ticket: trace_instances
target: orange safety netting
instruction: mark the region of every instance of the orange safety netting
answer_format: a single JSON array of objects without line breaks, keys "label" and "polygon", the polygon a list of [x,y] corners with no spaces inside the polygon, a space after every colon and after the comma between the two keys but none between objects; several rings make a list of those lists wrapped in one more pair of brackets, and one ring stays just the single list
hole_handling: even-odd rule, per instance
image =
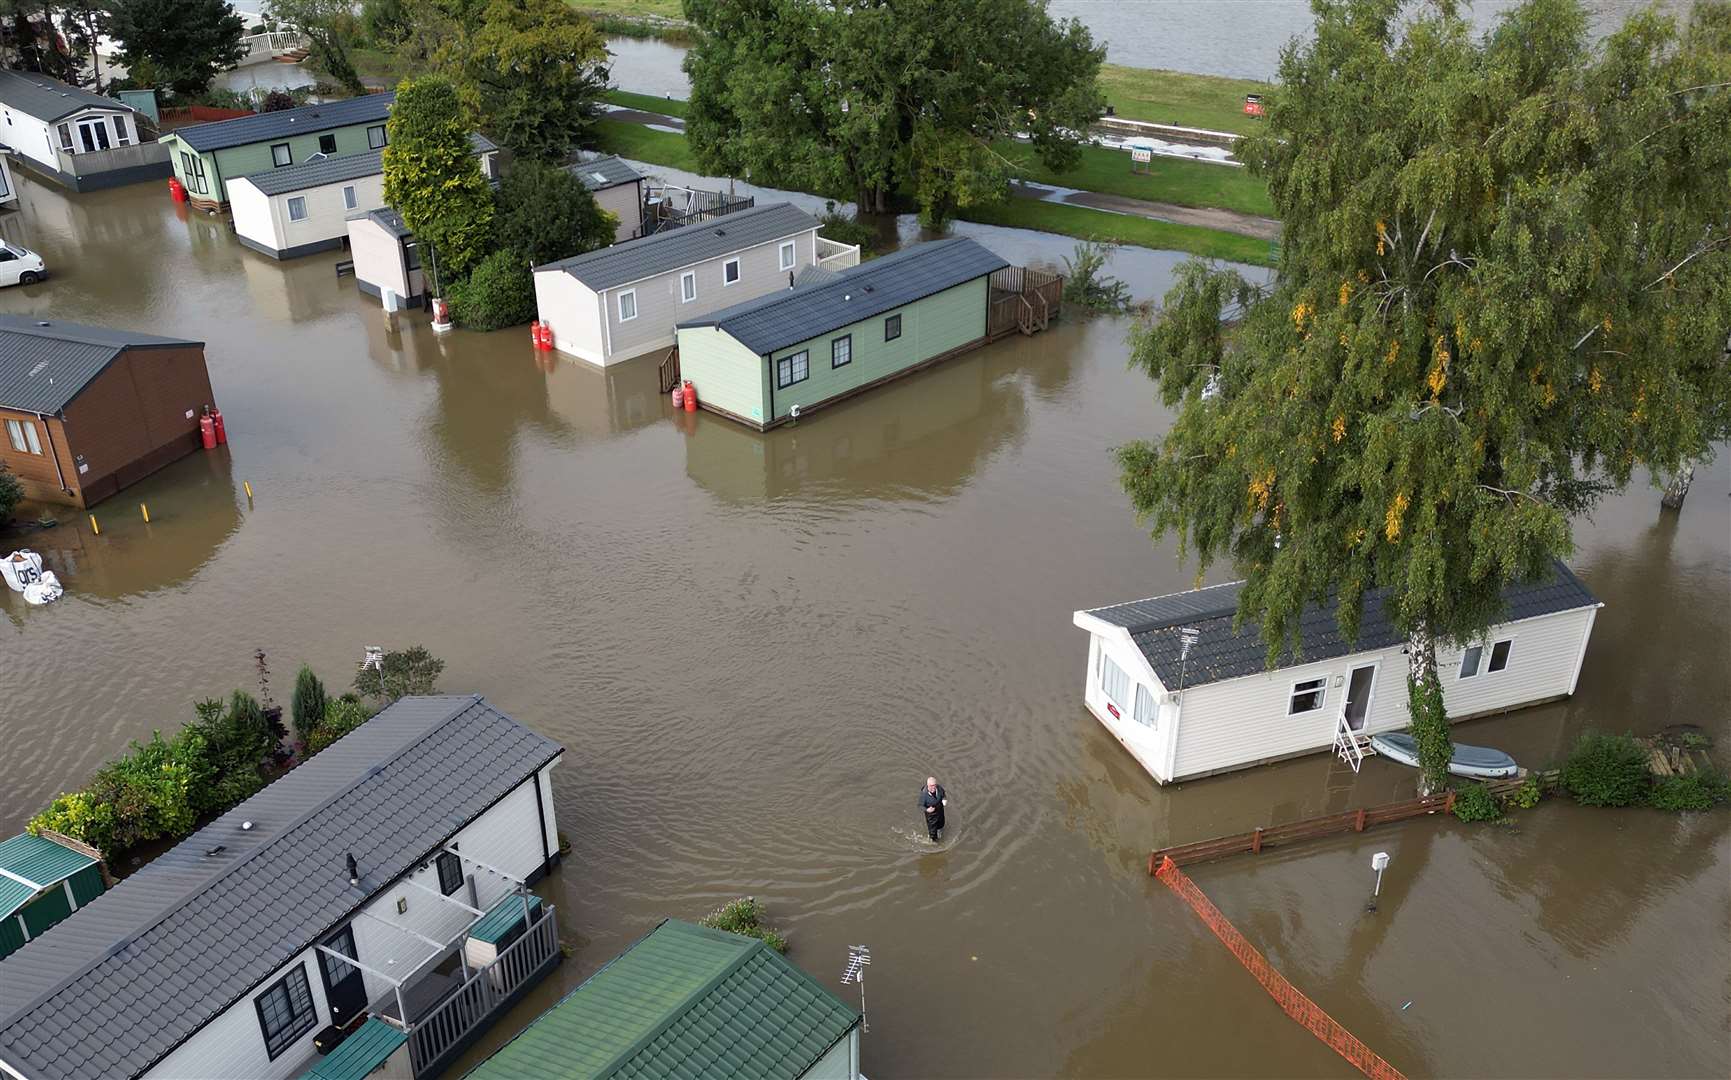
[{"label": "orange safety netting", "polygon": [[1372,1080],[1406,1080],[1402,1074],[1331,1017],[1275,970],[1179,867],[1167,856],[1155,876],[1192,907],[1206,925],[1257,980],[1284,1011]]}]

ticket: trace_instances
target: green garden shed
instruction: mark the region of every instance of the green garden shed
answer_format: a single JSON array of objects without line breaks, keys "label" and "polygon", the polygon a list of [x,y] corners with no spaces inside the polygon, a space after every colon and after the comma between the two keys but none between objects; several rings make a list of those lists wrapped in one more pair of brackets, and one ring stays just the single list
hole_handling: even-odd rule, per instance
[{"label": "green garden shed", "polygon": [[532,1076],[542,1080],[683,1080],[693,1077],[750,1077],[754,1080],[858,1080],[861,1014],[762,941],[670,919],[603,967],[467,1075],[467,1080],[515,1080]]},{"label": "green garden shed", "polygon": [[839,272],[808,270],[792,287],[678,324],[677,343],[681,376],[695,387],[699,405],[762,431],[883,383],[940,362],[1010,333],[1036,333],[1058,312],[1063,280],[1058,275],[1015,267],[971,238],[959,237],[912,246]]},{"label": "green garden shed", "polygon": [[63,842],[26,833],[0,842],[0,960],[12,953],[103,893],[106,886],[102,863],[93,851],[71,841]]}]

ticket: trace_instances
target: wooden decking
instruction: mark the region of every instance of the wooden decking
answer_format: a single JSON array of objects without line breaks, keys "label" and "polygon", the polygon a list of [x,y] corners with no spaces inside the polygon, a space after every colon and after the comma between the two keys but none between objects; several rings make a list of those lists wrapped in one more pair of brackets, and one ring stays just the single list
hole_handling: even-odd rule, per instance
[{"label": "wooden decking", "polygon": [[1048,327],[1051,319],[1060,313],[1063,282],[1062,275],[1028,268],[1011,266],[994,272],[989,279],[988,298],[987,339],[994,340],[1013,332],[1030,335]]}]

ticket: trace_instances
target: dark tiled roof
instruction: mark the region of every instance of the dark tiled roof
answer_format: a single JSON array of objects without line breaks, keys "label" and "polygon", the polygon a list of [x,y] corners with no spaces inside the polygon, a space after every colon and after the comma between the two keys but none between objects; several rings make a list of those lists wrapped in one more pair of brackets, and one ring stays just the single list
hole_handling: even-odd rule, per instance
[{"label": "dark tiled roof", "polygon": [[394,91],[325,103],[182,127],[171,133],[198,151],[211,151],[365,123],[379,123],[386,119],[394,99]]},{"label": "dark tiled roof", "polygon": [[970,238],[959,237],[916,245],[836,273],[833,278],[772,293],[678,325],[682,327],[717,326],[760,356],[892,310],[1006,267],[1009,263]]},{"label": "dark tiled roof", "polygon": [[667,230],[534,268],[538,270],[562,270],[595,291],[626,284],[819,228],[819,221],[788,203],[775,203],[735,212],[697,224]]},{"label": "dark tiled roof", "polygon": [[[1180,629],[1191,626],[1201,631],[1182,669],[1185,686],[1195,686],[1265,672],[1267,652],[1258,624],[1250,620],[1234,635],[1232,626],[1242,582],[1236,582],[1091,610],[1085,613],[1112,625],[1125,628],[1168,690],[1177,688],[1180,677]],[[1298,632],[1303,664],[1388,647],[1404,642],[1385,608],[1386,588],[1366,593],[1358,641],[1351,645],[1340,632],[1332,605],[1308,605],[1300,618]],[[1597,605],[1597,599],[1561,561],[1555,563],[1551,574],[1539,582],[1510,584],[1503,593],[1508,608],[1503,621],[1508,622]],[[1278,666],[1289,666],[1295,662],[1289,653]]]},{"label": "dark tiled roof", "polygon": [[582,181],[589,190],[594,191],[639,181],[644,178],[634,168],[616,156],[609,156],[590,161],[569,165],[565,169]]},{"label": "dark tiled roof", "polygon": [[[382,173],[382,150],[374,149],[352,154],[313,158],[299,164],[265,170],[242,177],[266,195],[275,195],[312,188]],[[479,133],[471,133],[470,140],[476,155],[497,151],[497,145]]]},{"label": "dark tiled roof", "polygon": [[531,1076],[543,1080],[686,1080],[703,1077],[749,1077],[755,1080],[797,1080],[860,1020],[859,1013],[761,941],[668,919],[620,956],[616,957],[469,1074],[468,1080],[511,1080]]},{"label": "dark tiled roof", "polygon": [[372,209],[351,211],[344,218],[349,221],[369,219],[399,239],[411,236],[412,232],[405,224],[399,212],[389,207],[381,207]]},{"label": "dark tiled roof", "polygon": [[87,108],[95,107],[131,112],[137,111],[121,102],[40,74],[0,69],[0,102],[20,112],[45,121],[53,121]]},{"label": "dark tiled roof", "polygon": [[[0,964],[0,1058],[35,1080],[107,1080],[138,1075],[331,929],[558,754],[560,748],[475,697],[446,696],[403,699],[144,867]],[[359,886],[348,885],[344,854],[353,853],[363,874]]]},{"label": "dark tiled roof", "polygon": [[127,347],[198,346],[202,343],[133,332],[16,315],[0,315],[0,406],[44,414],[59,412]]}]

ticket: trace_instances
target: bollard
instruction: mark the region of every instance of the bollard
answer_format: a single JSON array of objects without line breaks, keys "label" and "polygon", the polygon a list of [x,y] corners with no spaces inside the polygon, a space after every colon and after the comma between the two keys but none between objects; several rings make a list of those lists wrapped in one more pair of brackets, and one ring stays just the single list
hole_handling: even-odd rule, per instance
[{"label": "bollard", "polygon": [[243,481],[243,485],[247,497],[250,503],[253,498],[253,492],[249,481]]},{"label": "bollard", "polygon": [[150,522],[150,518],[147,505],[143,503],[140,503],[140,507],[144,522],[147,524]]},{"label": "bollard", "polygon": [[100,528],[94,515],[89,515],[89,519],[94,535],[100,535]]}]

